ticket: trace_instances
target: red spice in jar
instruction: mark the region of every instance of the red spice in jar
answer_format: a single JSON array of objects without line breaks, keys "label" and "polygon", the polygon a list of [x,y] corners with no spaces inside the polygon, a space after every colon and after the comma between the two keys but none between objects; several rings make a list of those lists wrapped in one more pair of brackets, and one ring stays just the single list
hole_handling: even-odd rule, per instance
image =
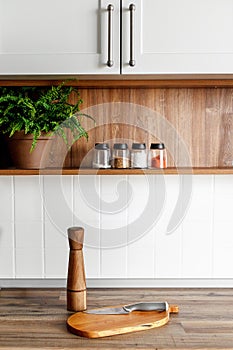
[{"label": "red spice in jar", "polygon": [[160,158],[160,155],[156,155],[158,156],[152,158],[151,161],[151,167],[156,168],[166,168],[167,164],[166,166],[166,158],[162,157],[162,161]]}]

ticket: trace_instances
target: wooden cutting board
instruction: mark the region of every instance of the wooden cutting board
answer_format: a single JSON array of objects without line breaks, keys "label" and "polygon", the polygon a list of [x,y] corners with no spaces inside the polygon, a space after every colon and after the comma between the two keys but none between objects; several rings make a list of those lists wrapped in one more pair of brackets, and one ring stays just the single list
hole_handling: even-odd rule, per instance
[{"label": "wooden cutting board", "polygon": [[[90,338],[96,338],[109,336],[144,330],[159,327],[165,325],[169,321],[169,317],[170,313],[178,313],[179,309],[177,305],[169,306],[169,310],[161,312],[155,311],[134,311],[128,314],[118,315],[106,315],[88,314],[84,312],[79,312],[72,315],[68,318],[67,323],[67,327],[70,332],[75,334],[79,336]],[[120,305],[112,307],[118,307],[122,305]]]}]

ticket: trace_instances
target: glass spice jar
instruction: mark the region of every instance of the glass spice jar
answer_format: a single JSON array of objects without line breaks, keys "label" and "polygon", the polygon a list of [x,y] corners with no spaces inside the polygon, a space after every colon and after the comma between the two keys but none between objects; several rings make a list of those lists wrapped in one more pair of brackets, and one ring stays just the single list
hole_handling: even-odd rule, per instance
[{"label": "glass spice jar", "polygon": [[94,168],[101,168],[106,169],[111,167],[110,162],[110,153],[109,144],[107,143],[96,143],[95,146],[92,164],[93,169]]},{"label": "glass spice jar", "polygon": [[129,146],[125,143],[115,143],[113,147],[112,158],[112,168],[119,168],[117,169],[129,168],[130,166],[130,155],[128,147]]},{"label": "glass spice jar", "polygon": [[165,147],[166,146],[162,143],[151,143],[150,149],[148,155],[148,167],[153,169],[154,168],[166,168],[167,166],[167,153]]},{"label": "glass spice jar", "polygon": [[134,143],[132,144],[131,155],[131,168],[147,168],[147,155],[146,144],[144,143]]}]

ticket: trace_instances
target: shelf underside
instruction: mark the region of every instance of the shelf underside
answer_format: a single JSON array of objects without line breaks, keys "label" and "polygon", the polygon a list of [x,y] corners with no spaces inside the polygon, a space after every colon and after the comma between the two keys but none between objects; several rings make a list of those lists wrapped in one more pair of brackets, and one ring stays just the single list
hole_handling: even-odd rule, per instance
[{"label": "shelf underside", "polygon": [[199,167],[197,168],[177,168],[155,169],[104,169],[80,168],[82,169],[69,168],[57,169],[59,168],[36,169],[12,169],[14,168],[6,169],[0,169],[0,175],[8,175],[12,176],[17,175],[164,175],[177,175],[181,174],[200,175],[205,174],[209,175],[214,174],[233,174],[233,167],[229,168],[217,168],[213,167],[209,168]]}]

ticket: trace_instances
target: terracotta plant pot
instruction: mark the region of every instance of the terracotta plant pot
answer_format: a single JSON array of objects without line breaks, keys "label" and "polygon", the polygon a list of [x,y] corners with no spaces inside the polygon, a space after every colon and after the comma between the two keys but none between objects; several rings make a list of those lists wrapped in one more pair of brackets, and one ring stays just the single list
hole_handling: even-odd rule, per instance
[{"label": "terracotta plant pot", "polygon": [[52,145],[53,137],[49,136],[45,134],[39,137],[36,146],[32,152],[30,152],[31,147],[33,138],[32,134],[26,134],[26,136],[23,131],[21,132],[17,132],[11,137],[6,138],[7,143],[10,156],[15,167],[21,169],[39,169],[54,166],[58,166],[61,164],[53,164],[50,158],[51,154],[50,150]]}]

